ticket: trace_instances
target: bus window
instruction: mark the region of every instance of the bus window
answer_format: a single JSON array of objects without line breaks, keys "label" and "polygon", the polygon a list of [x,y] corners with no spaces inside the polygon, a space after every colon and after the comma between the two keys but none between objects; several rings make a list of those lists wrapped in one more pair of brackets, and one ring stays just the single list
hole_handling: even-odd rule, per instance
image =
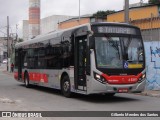
[{"label": "bus window", "polygon": [[34,55],[34,49],[32,49],[34,48],[30,49],[27,51],[28,59],[27,57],[28,61],[27,63],[28,67],[28,68],[33,69],[35,68],[34,60],[35,62]]},{"label": "bus window", "polygon": [[38,53],[38,68],[45,69],[45,52],[44,48],[39,48]]},{"label": "bus window", "polygon": [[120,45],[120,41],[119,37],[108,37],[110,38],[102,37],[95,37],[96,50],[97,62],[97,66],[100,68],[122,68],[123,66],[122,53]]},{"label": "bus window", "polygon": [[128,39],[124,39],[123,42],[124,40],[124,45],[126,50],[124,51],[126,51],[126,55],[124,56],[127,56],[126,61],[127,59],[129,66],[127,67],[132,68],[141,68],[143,67],[144,57],[143,52],[144,54],[142,43],[140,39],[138,38],[132,38]]},{"label": "bus window", "polygon": [[22,67],[25,67],[23,63],[26,63],[27,61],[27,51],[23,51],[22,54]]}]

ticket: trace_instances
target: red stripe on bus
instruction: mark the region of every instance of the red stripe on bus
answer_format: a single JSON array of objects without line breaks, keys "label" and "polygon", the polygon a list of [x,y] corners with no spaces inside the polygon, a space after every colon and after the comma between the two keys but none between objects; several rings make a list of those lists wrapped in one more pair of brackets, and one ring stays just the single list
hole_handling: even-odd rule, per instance
[{"label": "red stripe on bus", "polygon": [[48,75],[43,73],[36,73],[32,72],[34,73],[30,72],[29,74],[29,78],[31,81],[35,81],[39,82],[48,83]]},{"label": "red stripe on bus", "polygon": [[142,75],[142,73],[138,74],[137,76],[133,75],[121,76],[109,76],[105,74],[102,74],[102,75],[106,80],[109,84],[133,84],[138,82],[138,80]]},{"label": "red stripe on bus", "polygon": [[[29,74],[29,80],[39,82],[48,83],[48,75],[43,73],[39,73],[31,72]],[[17,79],[18,79],[18,72],[14,72],[14,78]],[[24,79],[24,73],[22,73],[22,79]]]}]

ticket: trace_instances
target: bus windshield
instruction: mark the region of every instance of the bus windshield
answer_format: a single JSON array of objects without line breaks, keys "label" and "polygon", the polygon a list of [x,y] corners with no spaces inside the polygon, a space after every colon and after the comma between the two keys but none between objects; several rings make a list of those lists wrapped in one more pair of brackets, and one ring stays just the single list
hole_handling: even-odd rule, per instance
[{"label": "bus windshield", "polygon": [[97,67],[100,68],[111,68],[116,69],[114,68],[123,69],[130,69],[143,68],[144,66],[144,54],[142,41],[140,38],[128,37],[107,37],[104,36],[100,37],[95,37],[95,47],[96,55]]}]

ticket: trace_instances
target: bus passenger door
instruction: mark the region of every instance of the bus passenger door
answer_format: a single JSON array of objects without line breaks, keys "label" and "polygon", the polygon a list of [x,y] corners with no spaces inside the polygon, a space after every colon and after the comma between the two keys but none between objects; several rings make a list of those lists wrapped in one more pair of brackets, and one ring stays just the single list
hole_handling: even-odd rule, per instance
[{"label": "bus passenger door", "polygon": [[22,80],[22,52],[23,54],[22,50],[23,49],[18,49],[18,80]]},{"label": "bus passenger door", "polygon": [[81,37],[76,37],[75,40],[75,54],[74,52],[75,59],[73,60],[75,60],[74,64],[75,62],[75,73],[74,71],[75,75],[74,79],[75,81],[75,89],[82,90],[82,91],[86,91],[86,58],[87,42],[87,36],[79,36]]}]

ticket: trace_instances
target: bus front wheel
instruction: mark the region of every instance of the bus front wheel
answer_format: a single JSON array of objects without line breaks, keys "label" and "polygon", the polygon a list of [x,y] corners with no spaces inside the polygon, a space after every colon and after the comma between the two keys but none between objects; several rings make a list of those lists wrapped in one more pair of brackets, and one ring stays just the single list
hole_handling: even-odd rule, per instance
[{"label": "bus front wheel", "polygon": [[116,94],[114,93],[106,93],[105,95],[108,97],[112,97]]},{"label": "bus front wheel", "polygon": [[70,81],[68,76],[64,76],[62,79],[61,89],[62,93],[64,96],[69,98],[69,96],[70,98],[72,94],[70,88],[71,88]]}]

